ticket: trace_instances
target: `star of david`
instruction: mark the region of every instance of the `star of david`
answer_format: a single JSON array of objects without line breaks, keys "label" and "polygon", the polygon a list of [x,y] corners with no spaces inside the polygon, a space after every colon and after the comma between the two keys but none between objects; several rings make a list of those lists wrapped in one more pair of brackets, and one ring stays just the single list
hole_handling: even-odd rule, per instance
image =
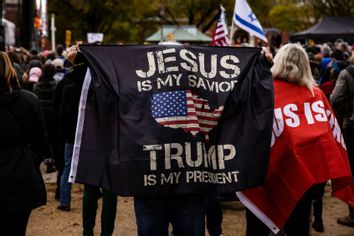
[{"label": "star of david", "polygon": [[255,15],[254,15],[252,11],[248,16],[249,17],[251,22],[255,21],[256,19]]}]

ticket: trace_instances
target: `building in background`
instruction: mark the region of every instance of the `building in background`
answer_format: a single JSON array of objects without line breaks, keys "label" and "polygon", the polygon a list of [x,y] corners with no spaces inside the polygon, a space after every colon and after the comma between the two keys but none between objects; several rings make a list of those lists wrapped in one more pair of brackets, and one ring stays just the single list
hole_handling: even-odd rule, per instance
[{"label": "building in background", "polygon": [[159,30],[145,39],[146,42],[155,43],[166,40],[169,40],[172,36],[175,41],[182,43],[199,44],[207,44],[211,43],[212,39],[206,35],[199,31],[195,25],[179,25],[181,26],[173,25],[162,25]]},{"label": "building in background", "polygon": [[14,36],[13,40],[16,46],[22,46],[28,49],[32,48],[33,26],[33,21],[35,10],[35,5],[34,0],[1,0],[2,12],[1,16],[15,25]]}]

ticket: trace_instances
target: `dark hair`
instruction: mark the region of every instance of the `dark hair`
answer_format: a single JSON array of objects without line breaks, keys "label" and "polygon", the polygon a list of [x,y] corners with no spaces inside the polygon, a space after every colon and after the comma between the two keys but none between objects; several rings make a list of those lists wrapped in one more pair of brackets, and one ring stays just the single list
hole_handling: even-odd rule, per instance
[{"label": "dark hair", "polygon": [[56,53],[55,52],[52,52],[48,53],[48,54],[46,58],[48,61],[48,59],[53,60],[56,58]]},{"label": "dark hair", "polygon": [[61,56],[64,50],[64,49],[63,45],[59,44],[58,44],[56,48],[56,53],[57,51],[58,56]]},{"label": "dark hair", "polygon": [[56,69],[54,65],[52,64],[45,64],[43,68],[43,73],[40,79],[38,80],[43,81],[48,81],[52,80],[54,75],[55,75],[56,71]]},{"label": "dark hair", "polygon": [[30,54],[34,56],[38,55],[38,53],[37,49],[34,49],[34,48],[30,50]]},{"label": "dark hair", "polygon": [[330,57],[335,59],[338,60],[345,60],[345,56],[343,52],[337,49],[335,49],[331,54],[331,55]]},{"label": "dark hair", "polygon": [[28,68],[28,72],[31,68],[36,67],[42,68],[43,63],[38,59],[31,59],[29,62]]}]

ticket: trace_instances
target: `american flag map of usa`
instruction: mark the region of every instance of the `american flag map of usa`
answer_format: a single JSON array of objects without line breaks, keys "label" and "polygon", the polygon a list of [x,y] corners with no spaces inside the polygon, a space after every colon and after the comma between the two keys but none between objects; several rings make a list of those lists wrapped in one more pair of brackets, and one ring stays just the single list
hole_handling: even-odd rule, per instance
[{"label": "american flag map of usa", "polygon": [[162,126],[176,129],[181,128],[195,136],[200,132],[205,135],[205,140],[209,141],[209,131],[213,129],[216,126],[224,108],[223,105],[215,109],[211,109],[207,100],[198,97],[198,95],[194,95],[190,90],[182,91],[172,91],[153,94],[151,101],[151,105],[152,115],[157,122]]}]

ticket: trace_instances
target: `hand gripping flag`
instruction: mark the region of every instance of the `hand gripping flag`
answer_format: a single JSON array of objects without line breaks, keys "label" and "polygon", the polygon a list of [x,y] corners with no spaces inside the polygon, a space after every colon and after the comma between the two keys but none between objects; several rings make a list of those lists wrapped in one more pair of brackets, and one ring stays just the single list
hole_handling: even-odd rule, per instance
[{"label": "hand gripping flag", "polygon": [[[322,91],[316,87],[313,96],[307,88],[278,80],[274,80],[275,105],[271,153],[269,166],[265,184],[260,187],[250,189],[238,194],[240,200],[261,220],[276,234],[283,226],[298,202],[306,191],[313,185],[331,180],[333,194],[340,199],[353,206],[354,200],[354,187],[345,145],[340,128],[329,103]],[[296,94],[295,98],[288,93]]]},{"label": "hand gripping flag", "polygon": [[268,42],[262,27],[257,18],[248,4],[246,0],[236,0],[235,2],[235,6],[233,18],[235,24],[252,35],[254,35],[262,40],[266,42]]},{"label": "hand gripping flag", "polygon": [[273,84],[270,72],[264,63],[259,48],[236,48],[175,45],[127,46],[89,45],[81,45],[80,49],[89,63],[89,69],[82,90],[75,144],[70,177],[70,181],[98,186],[120,195],[131,196],[156,196],[180,194],[198,194],[210,192],[216,185],[221,192],[231,192],[261,185],[264,181],[269,157],[273,112]]},{"label": "hand gripping flag", "polygon": [[212,44],[214,46],[228,46],[230,45],[230,41],[228,35],[228,30],[226,22],[225,10],[223,6],[221,5],[220,4],[219,18],[218,17],[216,28],[213,35]]}]

